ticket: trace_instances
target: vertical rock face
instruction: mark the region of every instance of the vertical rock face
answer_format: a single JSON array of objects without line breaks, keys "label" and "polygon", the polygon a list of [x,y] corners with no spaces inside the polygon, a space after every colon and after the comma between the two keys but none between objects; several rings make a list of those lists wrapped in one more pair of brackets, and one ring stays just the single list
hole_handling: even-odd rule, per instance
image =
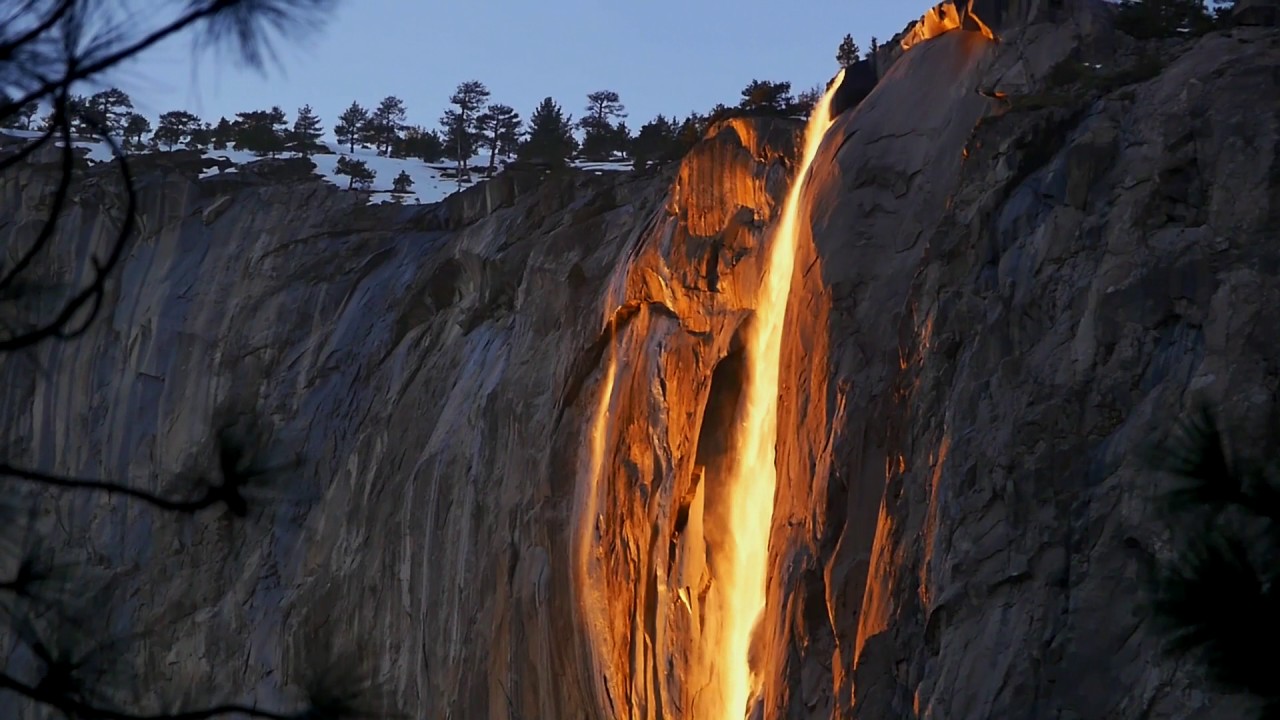
[{"label": "vertical rock face", "polygon": [[[1243,30],[1198,41],[1147,74],[1088,97],[1045,87],[1049,69],[1070,51],[1070,28],[1029,27],[997,46],[976,47],[971,36],[948,33],[906,52],[867,99],[832,131],[829,160],[816,162],[810,197],[814,262],[794,311],[798,328],[817,317],[814,338],[796,343],[792,376],[817,375],[818,383],[800,381],[789,425],[802,429],[790,442],[791,511],[775,520],[775,546],[786,547],[775,578],[777,632],[795,638],[781,678],[777,712],[826,714],[824,692],[811,692],[832,674],[838,716],[949,718],[994,717],[1241,717],[1238,705],[1202,692],[1203,683],[1162,659],[1141,603],[1140,580],[1168,541],[1153,514],[1154,477],[1143,469],[1137,453],[1199,393],[1246,427],[1265,428],[1276,402],[1276,322],[1263,317],[1280,259],[1271,240],[1280,215],[1280,115],[1250,110],[1247,97],[1275,97],[1280,39],[1274,32]],[[932,110],[926,123],[893,122],[909,99]],[[1016,85],[1027,95],[1009,98],[991,88]],[[1130,71],[1114,66],[1098,73],[1103,82]],[[829,347],[825,362],[809,357],[808,347]]]},{"label": "vertical rock face", "polygon": [[[358,198],[313,181],[292,185],[195,181],[191,173],[160,167],[141,171],[141,228],[98,322],[80,339],[2,360],[4,447],[9,460],[77,476],[102,477],[177,495],[188,487],[174,478],[212,466],[214,427],[230,420],[266,441],[264,461],[297,465],[280,475],[248,524],[216,516],[185,523],[132,503],[89,498],[49,507],[57,521],[44,533],[65,559],[119,574],[112,616],[96,618],[117,633],[151,631],[146,645],[127,650],[141,683],[180,687],[257,690],[244,700],[278,701],[271,687],[298,681],[334,647],[364,656],[395,708],[415,716],[576,717],[594,704],[572,600],[567,550],[573,475],[566,471],[584,424],[571,390],[581,386],[581,357],[600,332],[604,287],[641,227],[662,208],[664,185],[589,178],[551,180],[514,206],[455,233],[440,232],[436,209],[361,208]],[[110,239],[122,203],[109,168],[87,171],[47,271],[56,278]],[[25,167],[3,179],[4,248],[33,238],[51,190],[52,168]]]},{"label": "vertical rock face", "polygon": [[716,554],[726,541],[725,468],[742,371],[738,332],[749,311],[761,273],[758,249],[787,181],[786,157],[792,154],[798,125],[790,121],[734,121],[722,126],[683,163],[666,208],[637,243],[625,273],[625,300],[615,316],[617,332],[606,340],[618,362],[607,427],[603,467],[595,512],[582,528],[589,551],[586,585],[594,591],[588,599],[600,616],[605,718],[705,717],[715,667],[708,667],[709,655],[698,641],[712,617],[705,606],[715,572]]},{"label": "vertical rock face", "polygon": [[[757,119],[722,123],[679,165],[655,176],[508,178],[431,208],[364,207],[360,196],[308,181],[196,177],[177,162],[143,167],[141,227],[98,322],[79,340],[0,360],[0,446],[12,462],[181,495],[183,476],[211,464],[214,430],[225,424],[259,441],[263,462],[286,465],[252,521],[170,519],[123,500],[49,498],[15,532],[38,533],[67,559],[107,575],[104,628],[152,633],[123,656],[130,674],[180,687],[249,688],[243,700],[274,702],[328,651],[350,649],[366,658],[392,709],[420,718],[698,718],[711,681],[700,639],[725,528],[722,477],[743,374],[742,327],[751,318],[768,231],[793,171],[798,122]],[[1139,604],[1138,579],[1168,542],[1150,515],[1152,484],[1132,453],[1200,392],[1246,426],[1263,427],[1278,387],[1274,228],[1280,225],[1280,115],[1252,100],[1276,95],[1280,37],[1250,27],[1188,43],[1158,67],[1130,68],[1125,40],[1104,35],[1088,3],[1003,3],[1000,15],[977,0],[955,10],[956,24],[899,50],[873,88],[838,117],[811,168],[783,344],[775,507],[770,536],[768,602],[753,644],[763,718],[1235,718],[1237,707],[1200,691],[1195,675],[1159,658]],[[87,168],[41,279],[66,281],[109,239],[123,204],[108,167]],[[0,178],[0,250],[9,254],[35,236],[51,193],[52,167],[34,163]],[[1090,82],[1051,87],[1052,68],[1089,57]],[[968,12],[1002,37],[965,27]]]},{"label": "vertical rock face", "polygon": [[784,377],[796,378],[796,389],[782,392],[795,401],[783,404],[779,463],[786,465],[774,520],[775,547],[784,548],[771,589],[769,616],[792,651],[782,662],[771,704],[781,716],[827,715],[844,709],[853,690],[851,672],[864,638],[882,631],[861,607],[888,456],[886,442],[895,421],[891,388],[899,369],[897,311],[904,303],[929,232],[946,212],[946,196],[958,186],[962,148],[977,121],[989,110],[990,101],[975,91],[996,47],[981,34],[957,31],[923,44],[904,55],[861,106],[838,119],[813,165],[808,211],[813,223],[806,256],[798,258],[789,320],[795,332],[784,352]]},{"label": "vertical rock face", "polygon": [[[128,651],[144,684],[248,689],[268,703],[334,647],[368,658],[394,709],[419,717],[679,717],[692,702],[690,618],[674,591],[706,582],[695,553],[674,547],[686,523],[698,452],[715,453],[698,436],[715,369],[728,352],[759,277],[755,251],[785,187],[797,122],[758,120],[725,123],[674,171],[647,180],[554,175],[535,190],[511,185],[432,208],[361,207],[362,198],[311,181],[286,184],[224,178],[195,181],[196,169],[160,161],[142,169],[140,229],[99,320],[75,343],[53,343],[0,363],[6,460],[70,475],[111,478],[144,489],[181,494],[181,477],[210,466],[215,429],[228,422],[262,443],[261,460],[288,465],[252,523],[175,521],[130,502],[83,498],[46,505],[59,522],[42,529],[64,557],[103,572],[122,572],[108,625],[124,632],[156,629],[150,645]],[[122,201],[109,167],[83,169],[56,254],[46,258],[41,277],[64,278],[112,239]],[[618,357],[616,396],[586,580],[599,593],[574,592],[573,542],[591,523],[574,517],[579,462],[606,358]],[[4,248],[22,248],[40,227],[56,175],[50,165],[27,165],[0,180]]]}]

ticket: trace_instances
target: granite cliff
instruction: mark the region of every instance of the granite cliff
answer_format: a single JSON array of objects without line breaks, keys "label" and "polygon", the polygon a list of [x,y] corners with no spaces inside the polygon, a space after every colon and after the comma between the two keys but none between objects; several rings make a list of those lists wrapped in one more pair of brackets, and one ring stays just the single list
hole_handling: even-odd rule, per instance
[{"label": "granite cliff", "polygon": [[[695,647],[724,513],[716,470],[734,450],[730,429],[744,372],[742,348],[771,231],[796,165],[798,122],[755,118],[722,122],[679,164],[648,175],[505,177],[426,209],[365,205],[361,197],[303,177],[196,177],[200,169],[159,157],[140,160],[141,226],[99,320],[82,338],[0,360],[0,444],[16,462],[165,491],[211,456],[214,427],[229,422],[261,438],[266,459],[288,464],[252,522],[170,520],[124,500],[48,501],[30,527],[103,575],[113,630],[148,632],[128,671],[175,686],[254,687],[253,700],[274,700],[314,657],[336,645],[360,652],[395,708],[415,718],[689,718],[703,688]],[[1133,453],[1199,392],[1243,422],[1271,414],[1280,380],[1280,332],[1267,309],[1280,301],[1280,110],[1255,99],[1280,93],[1280,32],[1247,26],[1183,42],[1141,45],[1108,29],[1107,8],[1090,2],[999,3],[999,12],[977,1],[938,10],[879,59],[878,83],[835,117],[807,181],[783,344],[777,440],[778,488],[769,538],[767,603],[751,651],[759,686],[754,718],[1239,718],[1243,703],[1211,694],[1193,669],[1162,658],[1139,603],[1139,578],[1168,541],[1151,512],[1153,485]],[[79,183],[48,278],[71,277],[110,238],[122,206],[110,167],[79,167]],[[54,167],[38,159],[0,178],[0,248],[18,247],[34,233],[54,187]]]}]

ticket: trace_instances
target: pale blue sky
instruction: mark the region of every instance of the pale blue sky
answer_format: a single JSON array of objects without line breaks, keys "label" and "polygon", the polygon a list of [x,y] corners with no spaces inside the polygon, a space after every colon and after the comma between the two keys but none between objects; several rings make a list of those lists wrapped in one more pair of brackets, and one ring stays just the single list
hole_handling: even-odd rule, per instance
[{"label": "pale blue sky", "polygon": [[[838,69],[833,55],[843,35],[850,32],[864,49],[873,35],[885,41],[934,3],[925,0],[739,0],[733,3],[691,0],[344,0],[321,32],[299,42],[279,42],[280,67],[263,76],[206,54],[192,59],[187,38],[169,42],[106,80],[129,91],[140,111],[152,118],[170,109],[187,109],[210,121],[242,111],[281,105],[292,118],[299,105],[311,103],[330,131],[337,114],[354,99],[369,107],[391,93],[405,100],[410,122],[434,128],[456,84],[474,78],[487,84],[496,100],[513,106],[526,118],[540,99],[550,95],[576,117],[582,113],[586,93],[602,88],[619,91],[633,130],[658,113],[681,116],[692,110],[708,111],[716,102],[736,103],[740,89],[752,79],[789,80],[797,91],[825,82]],[[133,0],[135,5],[170,5],[171,0]]]}]

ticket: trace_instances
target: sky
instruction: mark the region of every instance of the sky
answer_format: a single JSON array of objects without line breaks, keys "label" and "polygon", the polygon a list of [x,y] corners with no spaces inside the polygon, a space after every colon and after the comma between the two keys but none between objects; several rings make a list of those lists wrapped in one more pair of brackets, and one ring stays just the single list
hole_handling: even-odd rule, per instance
[{"label": "sky", "polygon": [[[182,108],[215,123],[218,117],[279,104],[292,117],[299,106],[310,103],[330,130],[338,114],[354,100],[367,107],[392,94],[406,102],[409,123],[435,128],[455,86],[464,80],[482,80],[492,91],[491,101],[511,105],[526,118],[541,99],[550,95],[576,117],[582,114],[586,93],[606,88],[619,92],[633,130],[659,113],[678,116],[738,102],[740,90],[753,78],[791,81],[795,92],[824,83],[838,70],[834,55],[843,35],[850,32],[865,51],[872,35],[886,41],[934,3],[909,0],[738,0],[734,3],[688,0],[342,0],[321,31],[275,44],[279,62],[264,74],[232,64],[224,54],[193,52],[190,37],[179,37],[162,44],[102,81],[128,91],[137,110],[153,120],[162,112]],[[132,0],[144,11],[172,7],[173,0]]]}]

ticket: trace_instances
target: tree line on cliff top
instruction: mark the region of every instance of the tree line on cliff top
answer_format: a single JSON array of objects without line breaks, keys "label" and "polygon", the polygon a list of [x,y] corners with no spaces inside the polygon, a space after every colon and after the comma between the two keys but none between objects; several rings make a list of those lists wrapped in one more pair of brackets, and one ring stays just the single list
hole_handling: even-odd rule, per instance
[{"label": "tree line on cliff top", "polygon": [[[510,157],[555,166],[574,160],[590,161],[631,160],[637,169],[680,158],[714,122],[738,115],[806,116],[821,94],[818,86],[793,95],[791,83],[755,79],[742,89],[737,105],[718,104],[706,113],[692,112],[682,118],[660,114],[633,131],[626,123],[627,111],[618,92],[606,89],[587,93],[582,116],[577,120],[551,97],[543,99],[525,122],[515,108],[494,100],[485,84],[475,79],[457,85],[434,127],[411,121],[404,100],[392,95],[366,106],[355,100],[332,120],[332,134],[338,150],[354,153],[357,147],[374,150],[380,156],[415,159],[430,163],[452,161],[459,176],[470,176],[473,157],[488,156],[482,174],[491,175],[499,158]],[[281,106],[241,112],[210,122],[182,108],[161,113],[155,122],[135,110],[133,100],[125,91],[113,87],[86,96],[73,94],[67,98],[66,114],[75,135],[92,135],[97,127],[105,128],[131,152],[184,149],[219,151],[231,148],[273,157],[289,151],[307,156],[334,152],[323,140],[326,123],[309,104],[297,109],[292,120]],[[57,121],[55,109],[33,100],[18,106],[3,122],[4,127],[37,131],[52,127]],[[861,58],[861,51],[850,35],[844,37],[835,56],[842,67]],[[340,174],[349,174],[358,182],[372,177],[364,161],[350,157],[340,165]],[[878,43],[872,38],[871,58]]]},{"label": "tree line on cliff top", "polygon": [[[391,95],[368,107],[355,100],[332,120],[333,149],[322,141],[326,134],[325,122],[308,104],[299,108],[291,119],[282,107],[239,112],[211,123],[186,110],[167,111],[153,121],[134,110],[133,101],[125,91],[113,87],[88,96],[70,95],[66,110],[73,134],[92,135],[94,128],[103,127],[132,152],[179,149],[216,150],[236,149],[272,157],[288,152],[310,155],[372,148],[380,156],[418,159],[430,163],[451,161],[464,176],[477,169],[469,165],[476,156],[486,157],[484,174],[491,174],[499,158],[508,157],[560,166],[572,160],[603,161],[630,159],[639,167],[681,157],[712,122],[737,114],[806,115],[820,92],[815,88],[793,96],[790,83],[754,80],[744,89],[736,106],[717,105],[708,113],[693,112],[680,119],[660,114],[633,132],[626,122],[627,110],[616,90],[588,92],[582,116],[576,119],[551,97],[542,100],[526,122],[512,106],[490,100],[490,91],[480,80],[459,83],[434,128],[410,121],[404,101]],[[41,117],[39,105],[31,101],[3,120],[5,128],[41,131],[57,122],[52,108]]]}]

